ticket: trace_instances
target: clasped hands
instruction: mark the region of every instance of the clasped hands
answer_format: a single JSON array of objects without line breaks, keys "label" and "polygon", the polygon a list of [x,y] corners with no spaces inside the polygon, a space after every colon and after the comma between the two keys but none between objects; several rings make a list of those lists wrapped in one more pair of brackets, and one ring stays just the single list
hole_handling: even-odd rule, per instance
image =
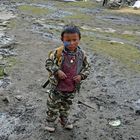
[{"label": "clasped hands", "polygon": [[[67,78],[67,76],[62,70],[58,70],[56,73],[56,74],[59,79],[63,79]],[[77,75],[73,77],[73,80],[77,83],[79,83],[82,79],[81,75]]]}]

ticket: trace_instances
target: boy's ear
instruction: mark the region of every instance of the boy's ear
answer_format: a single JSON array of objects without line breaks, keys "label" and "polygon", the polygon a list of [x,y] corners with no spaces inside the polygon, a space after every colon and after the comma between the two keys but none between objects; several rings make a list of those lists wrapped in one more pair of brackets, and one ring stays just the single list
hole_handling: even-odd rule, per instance
[{"label": "boy's ear", "polygon": [[61,41],[63,41],[63,38],[61,36]]}]

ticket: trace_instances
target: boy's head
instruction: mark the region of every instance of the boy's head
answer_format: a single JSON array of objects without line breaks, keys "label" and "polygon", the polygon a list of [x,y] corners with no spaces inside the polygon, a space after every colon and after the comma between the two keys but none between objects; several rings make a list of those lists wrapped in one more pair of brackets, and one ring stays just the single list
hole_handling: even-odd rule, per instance
[{"label": "boy's head", "polygon": [[61,39],[63,42],[65,47],[71,51],[74,51],[77,47],[81,38],[81,34],[79,28],[74,25],[66,25],[63,30],[61,34]]}]

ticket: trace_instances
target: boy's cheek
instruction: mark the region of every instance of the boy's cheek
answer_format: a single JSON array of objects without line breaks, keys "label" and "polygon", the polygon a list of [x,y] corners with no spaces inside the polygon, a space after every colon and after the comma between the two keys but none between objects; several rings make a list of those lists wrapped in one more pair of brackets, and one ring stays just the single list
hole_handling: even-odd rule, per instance
[{"label": "boy's cheek", "polygon": [[63,42],[64,46],[65,47],[69,47],[70,46],[70,42],[65,41]]},{"label": "boy's cheek", "polygon": [[76,42],[71,45],[72,46],[73,46],[77,47],[79,43]]}]

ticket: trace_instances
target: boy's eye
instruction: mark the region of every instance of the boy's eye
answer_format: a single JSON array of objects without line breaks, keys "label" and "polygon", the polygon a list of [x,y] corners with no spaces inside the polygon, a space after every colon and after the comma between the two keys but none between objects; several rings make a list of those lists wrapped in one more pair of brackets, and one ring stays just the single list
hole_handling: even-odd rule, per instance
[{"label": "boy's eye", "polygon": [[71,42],[72,41],[76,42],[77,40],[78,39],[75,39],[71,40],[67,40],[67,42]]},{"label": "boy's eye", "polygon": [[78,41],[76,40],[78,39],[73,39],[74,42]]}]

